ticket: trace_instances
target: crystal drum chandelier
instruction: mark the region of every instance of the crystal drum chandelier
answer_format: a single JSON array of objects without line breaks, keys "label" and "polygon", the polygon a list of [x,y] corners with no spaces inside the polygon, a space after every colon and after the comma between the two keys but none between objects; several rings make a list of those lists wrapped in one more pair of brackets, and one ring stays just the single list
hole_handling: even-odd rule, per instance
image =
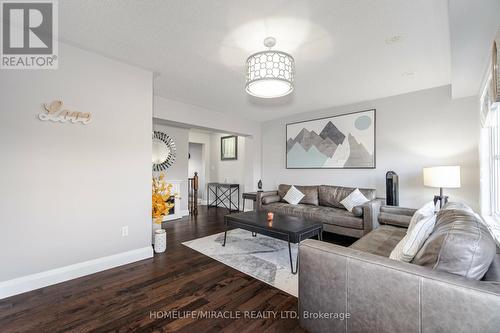
[{"label": "crystal drum chandelier", "polygon": [[294,87],[293,86],[295,67],[294,60],[292,56],[284,52],[270,49],[276,44],[276,39],[272,37],[268,37],[264,40],[264,44],[269,50],[263,51],[253,54],[247,58],[246,87],[246,91],[251,95],[262,98],[274,98],[284,96],[292,92]]}]

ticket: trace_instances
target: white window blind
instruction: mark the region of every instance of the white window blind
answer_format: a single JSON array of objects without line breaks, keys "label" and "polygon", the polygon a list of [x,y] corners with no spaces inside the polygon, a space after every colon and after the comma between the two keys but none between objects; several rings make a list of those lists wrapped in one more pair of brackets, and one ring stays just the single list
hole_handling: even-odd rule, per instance
[{"label": "white window blind", "polygon": [[500,113],[498,109],[498,106],[492,105],[492,110],[490,110],[490,116],[489,139],[489,155],[490,195],[490,210],[491,214],[500,217],[500,132]]}]

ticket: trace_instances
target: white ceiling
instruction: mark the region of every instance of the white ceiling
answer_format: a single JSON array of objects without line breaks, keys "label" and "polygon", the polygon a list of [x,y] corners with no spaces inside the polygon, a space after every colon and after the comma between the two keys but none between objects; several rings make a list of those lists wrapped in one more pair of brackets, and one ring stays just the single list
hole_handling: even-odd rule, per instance
[{"label": "white ceiling", "polygon": [[[451,75],[450,40],[447,0],[329,0],[301,1],[279,0],[151,0],[145,1],[133,0],[94,1],[66,0],[60,2],[59,34],[63,41],[157,72],[154,84],[157,95],[219,111],[260,121],[276,118],[290,114],[389,96],[449,84]],[[250,53],[262,50],[262,39],[272,35],[278,40],[276,48],[290,53],[295,57],[297,70],[294,94],[274,100],[262,100],[248,96],[244,91],[244,61]],[[398,43],[388,43],[388,38],[400,35]]]},{"label": "white ceiling", "polygon": [[492,43],[498,28],[500,27],[500,0],[450,0],[449,7],[450,14],[451,52],[451,58],[452,70],[451,74],[452,94],[454,98],[464,97],[478,94],[486,71],[489,65],[491,58]]}]

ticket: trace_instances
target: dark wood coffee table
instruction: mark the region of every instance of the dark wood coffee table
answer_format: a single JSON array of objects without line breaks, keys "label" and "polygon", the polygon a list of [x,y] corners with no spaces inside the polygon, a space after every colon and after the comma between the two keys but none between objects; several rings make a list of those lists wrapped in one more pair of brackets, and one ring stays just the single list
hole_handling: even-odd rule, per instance
[{"label": "dark wood coffee table", "polygon": [[318,240],[322,240],[322,234],[323,224],[320,222],[312,221],[304,218],[278,214],[274,213],[274,218],[272,222],[268,222],[267,217],[267,212],[260,212],[251,211],[226,215],[224,218],[226,229],[222,246],[226,245],[227,232],[230,227],[239,228],[250,231],[255,238],[257,233],[282,240],[287,241],[288,245],[291,270],[292,274],[296,274],[298,267],[298,255],[297,255],[295,268],[294,270],[290,243],[300,243],[301,241],[314,236],[318,236]]}]

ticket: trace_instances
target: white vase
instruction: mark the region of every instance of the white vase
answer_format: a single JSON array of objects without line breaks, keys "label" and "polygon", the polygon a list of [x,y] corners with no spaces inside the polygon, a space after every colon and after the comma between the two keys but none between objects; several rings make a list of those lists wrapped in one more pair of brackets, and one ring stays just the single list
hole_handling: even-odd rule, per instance
[{"label": "white vase", "polygon": [[166,248],[166,242],[167,244],[166,235],[166,231],[162,229],[160,229],[155,231],[154,249],[155,253],[161,253],[165,252]]},{"label": "white vase", "polygon": [[159,224],[158,224],[154,222],[153,221],[152,228],[152,244],[156,243],[155,242],[155,232],[158,230],[162,229],[162,227],[161,223]]}]

